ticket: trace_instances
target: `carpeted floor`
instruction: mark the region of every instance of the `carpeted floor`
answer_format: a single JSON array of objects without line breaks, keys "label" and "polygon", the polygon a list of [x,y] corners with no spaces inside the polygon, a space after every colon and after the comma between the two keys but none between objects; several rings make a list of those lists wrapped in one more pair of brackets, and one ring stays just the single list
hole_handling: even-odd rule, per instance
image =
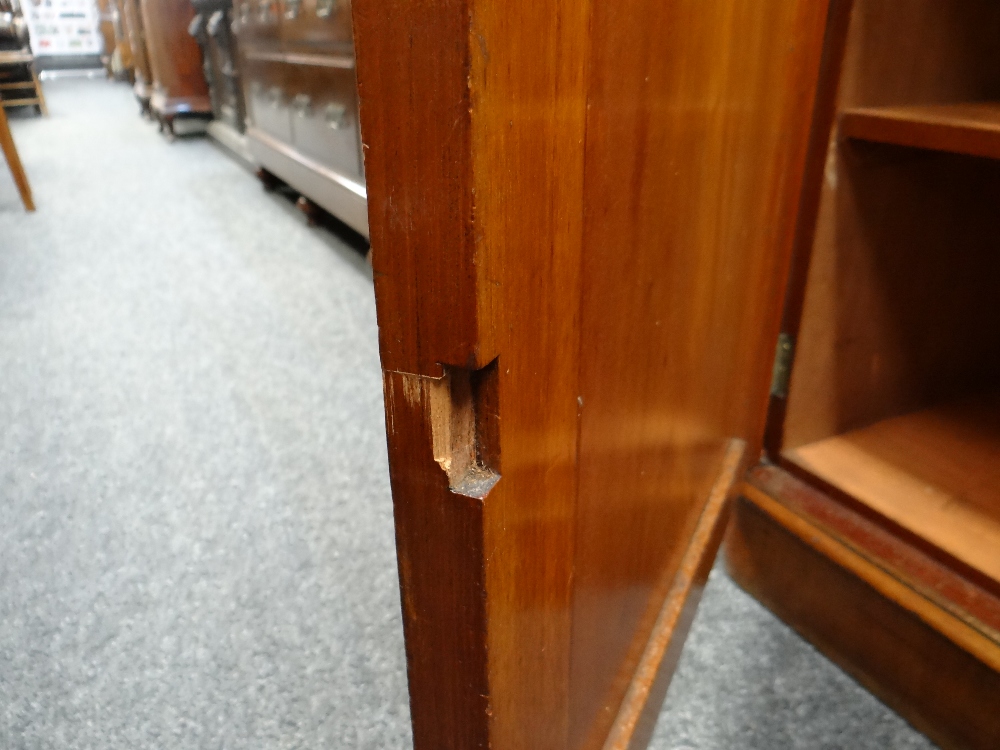
[{"label": "carpeted floor", "polygon": [[[286,199],[265,193],[249,174],[203,138],[167,143],[141,118],[126,86],[99,81],[65,80],[46,83],[51,118],[14,117],[11,124],[35,193],[38,214],[23,215],[8,173],[0,173],[0,748],[407,748],[410,740],[371,280],[361,256],[325,230],[310,230]],[[663,712],[653,748],[929,748],[929,743],[745,595],[717,568]]]}]

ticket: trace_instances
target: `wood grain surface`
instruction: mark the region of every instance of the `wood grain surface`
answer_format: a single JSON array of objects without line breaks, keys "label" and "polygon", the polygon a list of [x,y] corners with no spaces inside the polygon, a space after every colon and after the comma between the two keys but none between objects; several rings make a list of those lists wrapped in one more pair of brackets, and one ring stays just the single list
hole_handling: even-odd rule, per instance
[{"label": "wood grain surface", "polygon": [[[731,438],[746,440],[748,457],[757,454],[827,18],[827,2],[643,2],[625,14],[612,6],[553,0],[497,5],[476,0],[395,3],[391,14],[370,0],[353,4],[362,125],[415,742],[416,747],[577,748],[603,746],[621,716],[647,713],[662,695],[639,666],[681,569],[703,570],[715,552],[710,532],[692,553],[691,538],[726,469]],[[496,484],[481,498],[461,494],[433,447],[440,425],[478,423],[491,408],[489,398],[431,398],[460,372],[473,379],[491,365],[497,372]],[[692,610],[678,599],[677,627],[659,635],[667,652],[676,653]],[[434,402],[463,412],[442,420]],[[637,743],[647,722],[630,721]]]},{"label": "wood grain surface", "polygon": [[[995,204],[1000,197],[1000,165],[990,159],[840,139],[834,127],[829,140],[815,240],[805,251],[809,273],[800,284],[806,290],[799,323],[795,308],[786,312],[786,328],[796,335],[796,350],[786,417],[781,413],[784,448],[792,448],[991,386],[1000,374],[1000,320],[992,311],[992,291],[1000,281],[1000,263],[993,249]],[[856,0],[849,28],[842,84],[835,100],[850,129],[854,112],[987,112],[991,107],[968,103],[1000,95],[1000,75],[992,61],[1000,25],[1000,6],[990,2],[945,3],[911,0],[904,15],[888,0]]]},{"label": "wood grain surface", "polygon": [[[783,327],[797,342],[789,401],[772,404],[768,448],[776,456],[784,443],[790,448],[986,386],[999,375],[1000,328],[990,310],[990,292],[999,279],[991,239],[999,171],[989,160],[842,139],[834,126],[821,143],[824,169],[811,179],[822,192],[816,235],[805,233],[795,263]],[[850,19],[839,90],[827,93],[850,132],[852,112],[970,111],[966,107],[1000,99],[1000,69],[994,63],[1000,24],[1000,5],[988,0],[962,2],[855,0]]]},{"label": "wood grain surface", "polygon": [[[578,402],[579,272],[581,250],[587,5],[553,0],[504,6],[447,0],[439,3],[399,2],[389,15],[378,2],[355,2],[354,22],[381,356],[386,385],[387,422],[415,744],[416,748],[565,747],[568,728],[570,621]],[[434,459],[431,403],[391,397],[396,379],[430,389],[424,380],[444,377],[445,366],[471,374],[496,360],[499,380],[498,482],[484,498],[468,498],[450,490],[447,473]],[[414,520],[435,515],[440,519],[431,525]]]},{"label": "wood grain surface", "polygon": [[719,462],[731,436],[747,440],[749,457],[759,453],[768,387],[797,212],[827,17],[827,3],[650,2],[628,14],[609,4],[593,5],[586,150],[585,216],[581,306],[580,390],[582,397],[574,579],[570,747],[599,747],[614,722],[660,608],[680,566],[682,555],[719,471]]},{"label": "wood grain surface", "polygon": [[1000,163],[986,159],[861,142],[842,142],[831,152],[793,368],[785,429],[785,448],[791,448],[991,387],[1000,375],[1000,317],[994,314],[994,291],[1000,283],[1000,256],[995,251],[995,207],[1000,199]]},{"label": "wood grain surface", "polygon": [[988,576],[1000,582],[1000,395],[990,393],[917,411],[786,451],[786,456],[801,467],[846,492],[888,518]]},{"label": "wood grain surface", "polygon": [[7,116],[2,107],[0,107],[0,146],[2,150],[10,172],[18,190],[19,195],[26,211],[34,212],[35,208],[29,182],[18,153],[10,130]]},{"label": "wood grain surface", "polygon": [[1000,5],[983,0],[962,2],[855,0],[846,35],[841,86],[828,94],[838,114],[815,150],[826,158],[810,178],[821,196],[814,234],[803,233],[796,251],[782,328],[795,345],[789,396],[772,396],[767,433],[768,457],[789,471],[762,464],[752,471],[726,541],[731,570],[746,588],[943,747],[992,748],[1000,736],[997,697],[1000,639],[998,502],[996,468],[1000,464],[995,389],[1000,370],[1000,321],[993,310],[1000,270],[996,248],[995,207],[1000,196],[1000,170],[995,158],[1000,71],[995,64]]},{"label": "wood grain surface", "polygon": [[919,105],[848,109],[840,117],[840,136],[845,137],[996,159],[1000,158],[1000,103],[992,102]]},{"label": "wood grain surface", "polygon": [[211,111],[207,85],[203,73],[201,51],[196,41],[188,32],[188,26],[194,16],[194,8],[188,0],[142,0],[140,5],[143,18],[143,26],[154,92],[162,97],[165,107],[174,108],[181,99],[194,111]]},{"label": "wood grain surface", "polygon": [[[733,521],[727,532],[725,547],[729,569],[736,581],[905,718],[944,748],[987,750],[1000,745],[1000,643],[959,613],[951,612],[910,585],[884,560],[859,551],[833,531],[788,504],[772,483],[754,478],[744,486],[743,497],[735,504]],[[843,514],[843,506],[828,498],[817,501],[830,507],[833,514]],[[920,557],[918,549],[908,553]]]},{"label": "wood grain surface", "polygon": [[152,85],[152,73],[150,67],[147,47],[141,12],[138,0],[122,0],[122,20],[132,53],[133,67],[136,85],[141,89]]},{"label": "wood grain surface", "polygon": [[1000,6],[992,0],[855,0],[845,59],[840,101],[842,108],[977,102],[1000,99],[1000,68],[995,64],[997,41],[1000,36]]}]

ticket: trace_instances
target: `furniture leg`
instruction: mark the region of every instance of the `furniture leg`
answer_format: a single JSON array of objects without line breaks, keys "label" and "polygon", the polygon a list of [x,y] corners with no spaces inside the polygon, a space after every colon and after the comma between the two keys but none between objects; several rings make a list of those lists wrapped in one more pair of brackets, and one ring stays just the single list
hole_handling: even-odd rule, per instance
[{"label": "furniture leg", "polygon": [[32,213],[35,209],[29,184],[13,140],[6,115],[2,107],[0,107],[0,144],[26,210]]},{"label": "furniture leg", "polygon": [[47,116],[49,114],[42,86],[34,65],[33,62],[30,66],[31,73],[35,88],[39,109],[42,115]]},{"label": "furniture leg", "polygon": [[257,178],[261,181],[262,185],[266,191],[271,192],[277,189],[281,184],[281,180],[274,174],[263,168],[259,168],[255,174]]}]

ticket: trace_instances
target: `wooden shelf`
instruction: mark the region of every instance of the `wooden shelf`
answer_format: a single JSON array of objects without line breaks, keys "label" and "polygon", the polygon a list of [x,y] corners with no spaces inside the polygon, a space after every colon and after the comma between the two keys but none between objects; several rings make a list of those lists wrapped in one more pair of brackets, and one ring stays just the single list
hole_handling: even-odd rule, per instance
[{"label": "wooden shelf", "polygon": [[996,159],[1000,159],[1000,102],[904,106],[848,109],[842,113],[840,120],[840,133],[843,137]]},{"label": "wooden shelf", "polygon": [[911,413],[786,451],[785,456],[803,469],[856,498],[884,516],[924,538],[961,561],[1000,581],[1000,394],[994,393]]}]

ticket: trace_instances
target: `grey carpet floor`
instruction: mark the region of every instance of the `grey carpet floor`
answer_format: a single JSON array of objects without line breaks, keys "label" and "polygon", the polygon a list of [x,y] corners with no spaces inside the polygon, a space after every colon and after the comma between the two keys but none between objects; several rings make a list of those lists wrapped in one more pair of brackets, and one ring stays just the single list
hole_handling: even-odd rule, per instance
[{"label": "grey carpet floor", "polygon": [[[7,173],[0,174],[0,748],[408,748],[410,739],[371,279],[360,256],[328,231],[310,229],[284,198],[266,194],[249,174],[202,138],[167,144],[138,113],[127,87],[102,81],[66,80],[46,83],[52,117],[11,120],[39,211],[25,216]],[[653,739],[654,750],[748,748],[929,748],[928,742],[734,586],[717,567]]]}]

